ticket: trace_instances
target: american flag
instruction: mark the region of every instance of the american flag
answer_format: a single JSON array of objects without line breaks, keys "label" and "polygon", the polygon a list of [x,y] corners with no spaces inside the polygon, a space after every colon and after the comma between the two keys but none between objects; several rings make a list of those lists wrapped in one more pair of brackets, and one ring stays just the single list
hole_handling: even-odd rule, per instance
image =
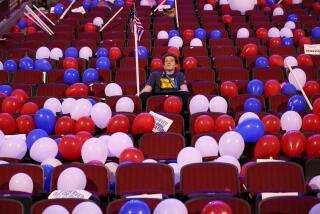
[{"label": "american flag", "polygon": [[139,42],[144,32],[144,29],[140,20],[137,16],[136,7],[135,9],[135,5],[134,3],[130,14],[130,28],[132,33],[134,33],[134,21],[136,22],[137,30],[138,40]]}]

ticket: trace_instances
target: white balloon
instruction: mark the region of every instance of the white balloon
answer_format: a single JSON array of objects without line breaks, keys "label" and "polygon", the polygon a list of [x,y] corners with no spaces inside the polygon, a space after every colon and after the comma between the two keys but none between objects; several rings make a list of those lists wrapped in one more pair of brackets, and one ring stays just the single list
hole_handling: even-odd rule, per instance
[{"label": "white balloon", "polygon": [[273,16],[279,16],[284,15],[284,12],[282,8],[278,7],[279,8],[275,8],[273,11]]},{"label": "white balloon", "polygon": [[286,28],[291,29],[295,29],[296,27],[295,22],[291,21],[287,21],[284,26]]},{"label": "white balloon", "polygon": [[97,127],[101,129],[106,128],[112,116],[112,112],[109,106],[105,103],[99,102],[101,103],[97,103],[92,107],[91,112],[91,117]]},{"label": "white balloon", "polygon": [[237,159],[239,159],[243,152],[245,147],[245,143],[244,140],[241,135],[237,132],[233,131],[229,131],[229,132],[224,133],[219,140],[219,152],[221,156],[227,155],[235,157]]},{"label": "white balloon", "polygon": [[190,46],[193,47],[202,47],[203,46],[202,41],[198,38],[193,38],[190,43]]},{"label": "white balloon", "polygon": [[72,108],[75,105],[73,104],[77,101],[73,98],[65,98],[62,103],[61,109],[63,114],[69,114],[71,112]]},{"label": "white balloon", "polygon": [[220,0],[219,3],[219,5],[229,5],[229,1],[227,0]]},{"label": "white balloon", "polygon": [[56,142],[52,139],[48,137],[44,137],[37,140],[33,143],[31,148],[30,151],[30,157],[34,160],[40,163],[49,158],[55,158],[58,153],[58,147]]},{"label": "white balloon", "polygon": [[102,26],[104,22],[102,18],[100,17],[95,17],[93,20],[93,24],[99,27],[103,27]]},{"label": "white balloon", "polygon": [[63,214],[69,214],[69,211],[67,209],[60,205],[50,205],[52,206],[48,206],[42,213],[43,214],[58,214],[56,213]]},{"label": "white balloon", "polygon": [[0,165],[5,164],[9,164],[9,162],[1,160],[0,161]]},{"label": "white balloon", "polygon": [[62,106],[60,102],[57,98],[52,98],[54,97],[47,99],[44,104],[43,108],[48,109],[52,111],[55,116],[57,114],[55,113],[60,113],[61,111]]},{"label": "white balloon", "polygon": [[168,39],[169,37],[168,33],[167,32],[167,31],[162,30],[160,31],[159,31],[157,35],[157,39]]},{"label": "white balloon", "polygon": [[113,133],[110,138],[108,144],[108,148],[112,154],[113,154],[117,157],[119,157],[122,151],[126,149],[126,148],[133,147],[133,143],[131,138],[126,134],[121,132],[115,132],[117,133]]},{"label": "white balloon", "polygon": [[318,175],[314,177],[309,181],[308,185],[309,183],[309,185],[312,189],[313,190],[320,190],[320,175]]},{"label": "white balloon", "polygon": [[193,147],[186,147],[179,151],[177,158],[177,162],[181,167],[184,166],[188,164],[195,163],[200,163],[202,162],[202,158],[201,154],[198,150]]},{"label": "white balloon", "polygon": [[76,167],[69,167],[61,172],[58,178],[57,185],[57,189],[60,190],[84,190],[86,186],[87,182],[87,179],[85,173],[80,169]]},{"label": "white balloon", "polygon": [[119,96],[123,94],[121,87],[121,86],[115,83],[109,83],[105,88],[105,95],[108,97],[115,96]]},{"label": "white balloon", "polygon": [[104,164],[105,163],[107,159],[108,149],[107,144],[106,144],[97,138],[91,138],[87,140],[86,140],[81,149],[81,155],[84,163],[87,163],[91,161],[95,160],[99,161]]},{"label": "white balloon", "polygon": [[93,56],[93,52],[90,47],[82,47],[79,52],[79,57],[85,59],[85,60],[89,60],[89,58]]},{"label": "white balloon", "polygon": [[271,38],[276,38],[280,37],[280,32],[278,28],[274,27],[273,27],[269,29],[268,32],[268,37]]},{"label": "white balloon", "polygon": [[50,57],[50,50],[46,47],[41,47],[37,49],[36,54],[36,59],[49,59]]},{"label": "white balloon", "polygon": [[218,156],[218,145],[216,141],[213,137],[207,136],[203,136],[199,138],[198,138],[195,144],[195,148],[200,152],[202,157],[207,157]]},{"label": "white balloon", "polygon": [[310,210],[308,214],[319,214],[320,212],[320,203],[317,203],[317,204],[313,206]]},{"label": "white balloon", "polygon": [[281,29],[280,32],[280,37],[293,37],[293,33],[292,33],[291,29],[285,27]]},{"label": "white balloon", "polygon": [[27,146],[26,141],[21,138],[16,136],[13,136],[3,140],[0,149],[0,157],[13,158],[15,158],[21,160],[26,154],[27,150]]},{"label": "white balloon", "polygon": [[71,109],[70,115],[72,119],[77,120],[82,117],[85,116],[90,116],[91,111],[92,107],[92,105],[90,101],[86,99],[82,98],[74,102],[74,103]]},{"label": "white balloon", "polygon": [[42,165],[49,165],[55,167],[60,166],[58,165],[62,165],[62,162],[59,160],[55,158],[48,158],[44,160],[41,164]]},{"label": "white balloon", "polygon": [[134,103],[132,99],[128,97],[122,97],[117,101],[116,106],[116,112],[134,112]]},{"label": "white balloon", "polygon": [[303,1],[304,0],[292,0],[292,4],[301,4]]},{"label": "white balloon", "polygon": [[33,183],[32,179],[28,174],[24,173],[18,173],[14,175],[13,175],[10,180],[9,183],[9,190],[12,191],[19,191],[28,193],[32,193],[33,191]]},{"label": "white balloon", "polygon": [[[298,68],[294,68],[292,71],[292,72],[289,73],[288,78],[289,82],[294,85],[297,90],[301,91],[301,90],[298,83],[300,83],[300,86],[303,88],[306,82],[306,75],[304,71],[302,69]],[[296,80],[297,78],[298,82]]]},{"label": "white balloon", "polygon": [[73,209],[72,214],[102,214],[102,212],[98,205],[93,202],[89,201],[85,202],[83,202],[79,204]]},{"label": "white balloon", "polygon": [[215,160],[214,162],[227,163],[231,164],[237,167],[239,173],[240,173],[241,167],[240,163],[239,162],[235,157],[227,155],[223,155],[225,156],[222,156]]},{"label": "white balloon", "polygon": [[151,6],[148,0],[141,0],[140,2],[140,6]]},{"label": "white balloon", "polygon": [[227,101],[221,96],[216,96],[211,99],[209,104],[210,112],[227,113],[228,105]]},{"label": "white balloon", "polygon": [[115,182],[116,180],[116,172],[119,165],[117,163],[113,162],[108,162],[110,163],[106,163],[105,166],[108,170],[109,177],[108,177],[110,181],[111,182]]},{"label": "white balloon", "polygon": [[158,163],[156,160],[152,159],[146,159],[141,162],[143,163]]},{"label": "white balloon", "polygon": [[0,70],[3,70],[3,64],[0,60]]},{"label": "white balloon", "polygon": [[[102,135],[104,136],[99,136],[101,137],[97,138],[107,145],[107,147],[109,146],[108,145],[110,137],[109,135]],[[108,154],[107,156],[110,157],[115,157],[110,151],[108,148]]]},{"label": "white balloon", "polygon": [[175,163],[169,163],[168,165],[172,167],[174,172],[175,185],[176,184],[180,182],[180,176],[181,166],[179,164]]},{"label": "white balloon", "polygon": [[210,4],[205,4],[203,8],[204,11],[212,11],[213,10],[213,6]]},{"label": "white balloon", "polygon": [[240,28],[239,30],[238,28],[237,34],[237,38],[249,38],[249,36],[250,34],[248,29],[246,28]]},{"label": "white balloon", "polygon": [[246,119],[250,118],[254,118],[259,119],[259,116],[256,114],[252,112],[245,112],[245,113],[241,115],[238,121],[238,125],[239,124],[245,120]]},{"label": "white balloon", "polygon": [[177,199],[171,198],[173,199],[166,199],[161,201],[156,207],[153,213],[154,214],[188,214],[188,211],[184,203],[183,203]]},{"label": "white balloon", "polygon": [[183,46],[183,39],[182,41],[181,37],[177,36],[173,36],[175,37],[170,38],[168,43],[168,47],[174,47],[179,49],[180,48]]},{"label": "white balloon", "polygon": [[53,48],[50,53],[50,59],[59,60],[61,58],[63,58],[63,51],[59,48]]},{"label": "white balloon", "polygon": [[281,116],[280,123],[281,121],[281,126],[282,130],[288,131],[295,130],[300,130],[300,129],[302,125],[302,121],[301,117],[297,112],[293,111],[287,111]]},{"label": "white balloon", "polygon": [[255,0],[240,0],[242,1],[234,0],[229,0],[230,7],[232,10],[236,10],[240,11],[242,15],[245,15],[245,12],[250,10],[254,10],[253,9],[255,5]]},{"label": "white balloon", "polygon": [[194,114],[200,112],[207,112],[209,108],[209,102],[206,96],[202,95],[195,95],[195,97],[194,95],[190,101],[189,106],[189,108],[190,114]]}]

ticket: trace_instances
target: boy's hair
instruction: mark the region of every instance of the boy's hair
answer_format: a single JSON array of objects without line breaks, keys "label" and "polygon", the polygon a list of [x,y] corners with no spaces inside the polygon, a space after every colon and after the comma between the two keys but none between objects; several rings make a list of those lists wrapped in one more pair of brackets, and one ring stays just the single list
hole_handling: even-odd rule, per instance
[{"label": "boy's hair", "polygon": [[162,62],[165,63],[165,58],[171,56],[169,57],[173,57],[175,59],[175,63],[178,64],[178,58],[175,54],[171,53],[167,53],[163,55],[162,58]]}]

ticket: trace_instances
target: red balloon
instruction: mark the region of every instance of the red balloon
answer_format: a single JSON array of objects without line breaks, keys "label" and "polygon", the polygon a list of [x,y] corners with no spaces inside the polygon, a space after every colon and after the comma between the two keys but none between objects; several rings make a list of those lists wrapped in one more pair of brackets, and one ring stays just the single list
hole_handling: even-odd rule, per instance
[{"label": "red balloon", "polygon": [[192,57],[188,57],[184,59],[183,64],[184,69],[198,68],[197,67],[198,63],[196,58]]},{"label": "red balloon", "polygon": [[131,7],[133,4],[133,0],[128,0],[125,2],[127,7]]},{"label": "red balloon", "polygon": [[28,102],[26,103],[22,106],[21,111],[20,113],[23,114],[35,114],[39,109],[37,105],[38,104],[36,104],[32,102]]},{"label": "red balloon", "polygon": [[194,123],[194,130],[196,134],[205,133],[213,132],[214,130],[214,121],[211,116],[205,115],[201,115],[197,117]]},{"label": "red balloon", "polygon": [[225,15],[223,15],[222,18],[222,22],[225,24],[231,24],[233,19],[231,15],[227,14]]},{"label": "red balloon", "polygon": [[263,8],[263,11],[266,13],[271,13],[272,12],[272,8],[268,6],[267,6]]},{"label": "red balloon", "polygon": [[258,46],[255,44],[248,43],[250,44],[246,44],[242,49],[241,56],[245,57],[252,56],[257,56],[258,54]]},{"label": "red balloon", "polygon": [[62,156],[63,157],[69,160],[74,160],[78,159],[81,155],[81,149],[83,144],[80,142],[79,138],[74,135],[67,135],[62,137],[60,142],[58,146],[58,149],[60,153]]},{"label": "red balloon", "polygon": [[320,116],[319,116],[315,114],[312,113],[308,114],[303,117],[302,124],[302,129],[306,131],[320,131]]},{"label": "red balloon", "polygon": [[283,0],[283,3],[288,5],[292,4],[292,0]]},{"label": "red balloon", "polygon": [[308,138],[307,143],[307,156],[310,157],[318,157],[316,158],[320,157],[320,135],[318,134],[314,135],[313,135]]},{"label": "red balloon", "polygon": [[231,97],[232,96],[238,95],[238,90],[237,86],[234,82],[228,81],[226,81],[221,84],[221,86],[220,91],[222,96],[226,97],[227,98]]},{"label": "red balloon", "polygon": [[93,137],[92,134],[86,131],[81,131],[77,133],[76,132],[76,137],[78,137],[80,142],[83,144],[85,141]]},{"label": "red balloon", "polygon": [[117,47],[112,47],[111,49],[110,47],[109,54],[109,58],[112,60],[117,60],[121,58],[122,54],[121,55],[121,50]]},{"label": "red balloon", "polygon": [[21,29],[16,25],[11,28],[11,32],[15,33],[16,32],[20,32]]},{"label": "red balloon", "polygon": [[208,5],[209,4],[212,4],[213,5],[217,3],[217,0],[207,0]]},{"label": "red balloon", "polygon": [[155,58],[153,60],[152,58],[151,65],[151,70],[159,70],[163,69],[163,63],[161,59]]},{"label": "red balloon", "polygon": [[21,107],[21,103],[18,98],[17,98],[13,96],[8,96],[10,97],[7,97],[3,100],[2,105],[2,112],[11,114],[18,113],[19,113]]},{"label": "red balloon", "polygon": [[17,133],[20,134],[27,134],[35,128],[35,126],[33,118],[29,115],[21,115],[16,119],[17,129]]},{"label": "red balloon", "polygon": [[82,116],[84,117],[79,118],[76,122],[74,127],[75,131],[76,132],[85,131],[90,132],[94,132],[95,128],[95,125],[93,121],[90,117]]},{"label": "red balloon", "polygon": [[30,27],[34,25],[34,22],[32,20],[28,19],[27,20],[27,26]]},{"label": "red balloon", "polygon": [[84,32],[96,32],[97,30],[97,26],[92,23],[89,22],[85,24],[84,28]]},{"label": "red balloon", "polygon": [[263,125],[264,123],[265,131],[268,132],[280,132],[280,129],[281,125],[280,120],[277,116],[273,115],[267,115],[262,118]]},{"label": "red balloon", "polygon": [[190,29],[187,29],[183,31],[183,40],[190,41],[194,38],[194,31]]},{"label": "red balloon", "polygon": [[305,37],[305,33],[303,29],[295,29],[294,32],[294,38],[299,38],[299,39],[303,37]]},{"label": "red balloon", "polygon": [[10,114],[6,113],[0,113],[0,130],[4,132],[3,133],[7,135],[11,135],[15,133],[14,132],[16,128],[16,123],[14,119]]},{"label": "red balloon", "polygon": [[76,59],[71,57],[68,57],[64,59],[63,62],[63,69],[65,70],[70,68],[74,68],[74,69],[78,70],[78,63]]},{"label": "red balloon", "polygon": [[278,155],[280,151],[280,144],[279,140],[276,136],[272,135],[264,135],[258,140],[255,146],[254,152],[254,156],[256,159],[263,158],[267,158],[274,157],[278,156]]},{"label": "red balloon", "polygon": [[4,93],[0,93],[0,97],[7,97],[8,95]]},{"label": "red balloon", "polygon": [[218,132],[224,133],[233,130],[235,127],[235,122],[233,118],[229,115],[225,114],[217,117],[215,121],[215,131]]},{"label": "red balloon", "polygon": [[127,162],[127,161],[131,162],[138,163],[142,162],[144,159],[144,155],[139,149],[132,147],[130,148],[128,148],[122,151],[119,157],[119,163]]},{"label": "red balloon", "polygon": [[312,5],[313,9],[316,11],[320,11],[320,2],[314,2]]},{"label": "red balloon", "polygon": [[202,209],[201,214],[233,214],[233,212],[230,206],[226,203],[222,201],[215,200],[210,202]]},{"label": "red balloon", "polygon": [[320,98],[317,98],[313,103],[313,113],[318,114],[316,115],[320,116]]},{"label": "red balloon", "polygon": [[153,129],[155,125],[155,121],[153,116],[151,114],[147,113],[140,113],[134,118],[132,126],[132,130],[133,134],[143,133],[147,133],[152,132]]},{"label": "red balloon", "polygon": [[269,47],[280,46],[281,46],[281,38],[270,38],[269,41]]},{"label": "red balloon", "polygon": [[19,99],[17,100],[19,100],[21,104],[25,103],[25,102],[28,98],[28,96],[24,90],[20,89],[15,89],[11,94],[11,96],[13,96],[17,98]]},{"label": "red balloon", "polygon": [[182,109],[182,103],[181,99],[176,96],[171,96],[167,98],[166,98],[163,105],[164,112],[175,113],[180,113]]},{"label": "red balloon", "polygon": [[299,44],[300,47],[304,47],[305,44],[312,44],[312,40],[308,37],[302,37],[301,39],[300,37]]},{"label": "red balloon", "polygon": [[64,134],[73,134],[74,132],[75,122],[68,116],[62,116],[64,117],[60,117],[56,122],[55,129],[55,134],[59,135]]},{"label": "red balloon", "polygon": [[313,80],[310,80],[306,82],[303,88],[307,96],[312,96],[316,94],[320,93],[320,85],[317,81]]},{"label": "red balloon", "polygon": [[287,156],[292,157],[296,157],[302,154],[304,151],[306,147],[306,141],[305,137],[300,131],[292,130],[293,131],[288,131],[282,136],[281,143],[281,147],[283,151]]},{"label": "red balloon", "polygon": [[267,40],[268,38],[268,30],[264,28],[258,28],[256,31],[256,36],[258,39]]},{"label": "red balloon", "polygon": [[269,58],[269,62],[270,66],[276,66],[283,67],[284,65],[284,60],[282,56],[275,54],[273,56],[272,54]]},{"label": "red balloon", "polygon": [[67,88],[67,91],[66,89],[65,95],[69,97],[70,96],[88,96],[89,92],[89,88],[86,84],[82,83],[75,83],[73,84]]},{"label": "red balloon", "polygon": [[129,132],[130,128],[130,121],[126,115],[120,114],[116,114],[118,115],[113,116],[110,120],[108,124],[107,131],[108,133],[123,132]]},{"label": "red balloon", "polygon": [[278,4],[274,4],[273,6],[274,10],[276,8],[282,8],[283,7],[282,4],[276,3]]},{"label": "red balloon", "polygon": [[26,35],[29,35],[37,32],[37,30],[33,27],[27,27],[26,30]]},{"label": "red balloon", "polygon": [[269,80],[265,83],[264,87],[265,95],[266,98],[272,95],[279,94],[281,93],[281,87],[278,81],[274,80]]},{"label": "red balloon", "polygon": [[300,54],[297,58],[298,65],[301,66],[314,66],[314,64],[311,56],[307,54]]},{"label": "red balloon", "polygon": [[170,47],[170,49],[169,47],[167,53],[171,53],[175,55],[176,57],[180,57],[180,53],[179,49],[174,47]]},{"label": "red balloon", "polygon": [[259,0],[257,1],[258,5],[263,6],[266,4],[266,0]]}]

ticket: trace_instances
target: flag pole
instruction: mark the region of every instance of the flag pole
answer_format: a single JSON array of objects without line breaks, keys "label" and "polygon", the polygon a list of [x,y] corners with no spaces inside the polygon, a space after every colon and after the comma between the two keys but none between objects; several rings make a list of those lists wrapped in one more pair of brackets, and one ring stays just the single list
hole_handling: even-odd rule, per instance
[{"label": "flag pole", "polygon": [[71,8],[76,1],[77,0],[73,0],[63,13],[60,17],[59,20],[62,20]]},{"label": "flag pole", "polygon": [[175,0],[175,14],[177,25],[178,30],[179,28],[179,22],[178,13],[178,9],[177,0]]},{"label": "flag pole", "polygon": [[32,6],[45,18],[48,22],[54,26],[56,25],[42,12],[39,8],[34,5]]},{"label": "flag pole", "polygon": [[101,33],[105,27],[120,13],[123,9],[123,7],[121,7],[108,21],[100,30]]},{"label": "flag pole", "polygon": [[164,0],[149,14],[151,15],[157,11],[160,7],[162,5],[167,1],[165,0]]},{"label": "flag pole", "polygon": [[[134,35],[135,52],[135,61],[136,77],[136,86],[137,92],[136,96],[139,96],[140,91],[140,87],[139,72],[139,67],[138,50],[138,39],[137,32],[136,17],[134,13],[133,27]],[[133,3],[133,9],[135,12],[135,3]]]}]

